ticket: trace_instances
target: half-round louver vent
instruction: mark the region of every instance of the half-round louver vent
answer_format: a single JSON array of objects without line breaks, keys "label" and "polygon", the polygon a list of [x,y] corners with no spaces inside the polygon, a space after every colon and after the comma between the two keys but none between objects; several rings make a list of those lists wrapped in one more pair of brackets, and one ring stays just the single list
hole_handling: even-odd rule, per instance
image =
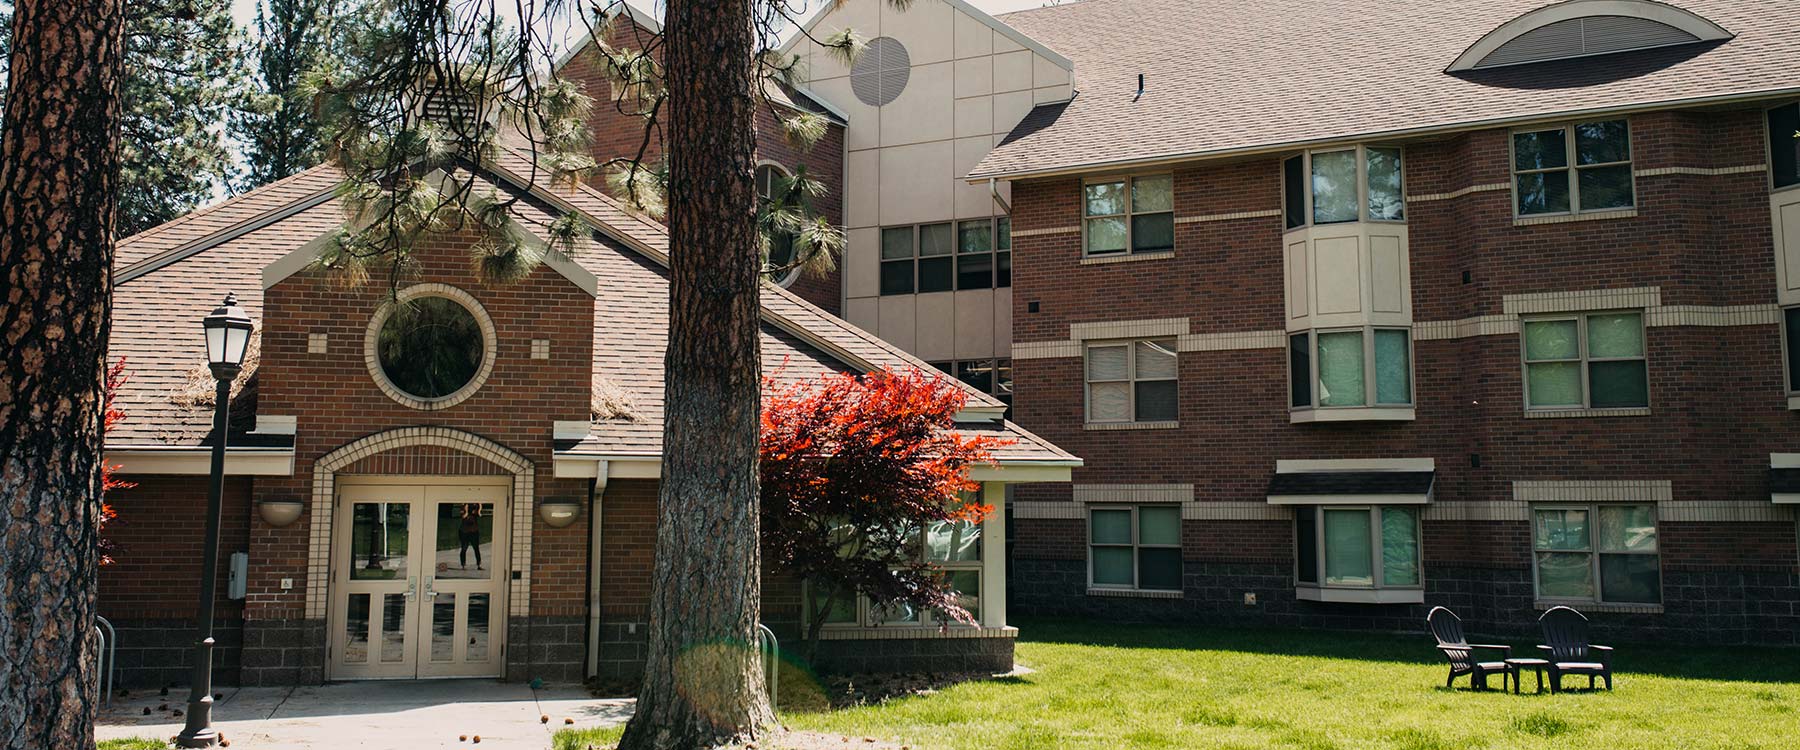
[{"label": "half-round louver vent", "polygon": [[878,37],[870,42],[858,57],[851,70],[851,83],[854,95],[866,105],[879,107],[894,101],[904,90],[909,80],[911,64],[909,53],[902,43],[890,37]]},{"label": "half-round louver vent", "polygon": [[1502,26],[1482,38],[1451,65],[1448,72],[1492,68],[1728,39],[1731,33],[1699,16],[1666,4],[1644,0],[1569,0],[1530,12]]}]

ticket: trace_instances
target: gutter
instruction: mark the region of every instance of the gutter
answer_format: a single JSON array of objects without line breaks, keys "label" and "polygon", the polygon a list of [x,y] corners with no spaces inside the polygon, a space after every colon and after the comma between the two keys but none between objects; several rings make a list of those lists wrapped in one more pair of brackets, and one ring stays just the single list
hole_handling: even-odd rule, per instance
[{"label": "gutter", "polygon": [[1780,89],[1648,102],[1612,107],[1599,107],[1447,123],[1418,127],[1279,142],[1223,149],[1168,153],[1129,159],[1084,163],[1044,168],[994,172],[972,172],[963,179],[969,184],[976,185],[983,181],[1016,180],[1074,175],[1100,171],[1151,167],[1237,156],[1248,156],[1366,142],[1374,140],[1440,135],[1505,126],[1514,126],[1569,119],[1638,113],[1675,108],[1691,108],[1752,102],[1800,95],[1800,87],[1786,87]]}]

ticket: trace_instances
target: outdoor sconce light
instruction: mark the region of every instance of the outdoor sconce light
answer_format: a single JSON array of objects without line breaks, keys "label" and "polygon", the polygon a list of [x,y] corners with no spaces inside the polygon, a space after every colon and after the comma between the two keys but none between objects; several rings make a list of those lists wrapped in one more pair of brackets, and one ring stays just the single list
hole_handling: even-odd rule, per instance
[{"label": "outdoor sconce light", "polygon": [[553,528],[562,528],[567,527],[574,523],[579,514],[580,507],[577,502],[566,500],[548,500],[539,503],[539,516],[549,526]]},{"label": "outdoor sconce light", "polygon": [[263,500],[256,503],[258,514],[265,523],[272,527],[279,528],[287,527],[299,519],[305,505],[300,500]]}]

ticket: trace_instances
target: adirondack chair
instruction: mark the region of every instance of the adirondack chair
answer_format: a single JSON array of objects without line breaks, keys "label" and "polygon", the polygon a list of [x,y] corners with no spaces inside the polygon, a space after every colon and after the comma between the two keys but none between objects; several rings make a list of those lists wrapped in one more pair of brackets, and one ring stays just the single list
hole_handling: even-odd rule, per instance
[{"label": "adirondack chair", "polygon": [[1539,619],[1546,645],[1538,645],[1538,649],[1546,653],[1552,694],[1562,689],[1561,679],[1564,674],[1588,675],[1590,689],[1594,689],[1596,677],[1603,679],[1609,691],[1613,688],[1610,663],[1611,647],[1590,644],[1588,640],[1588,619],[1576,610],[1565,606],[1557,606],[1546,611]]},{"label": "adirondack chair", "polygon": [[[1511,647],[1505,645],[1469,644],[1466,639],[1460,618],[1447,608],[1438,605],[1428,613],[1427,624],[1437,643],[1437,647],[1449,662],[1449,673],[1446,680],[1446,688],[1452,687],[1455,678],[1465,674],[1470,675],[1470,689],[1486,689],[1488,674],[1499,673],[1502,677],[1502,690],[1505,691],[1508,675],[1516,681],[1517,675],[1504,660],[1511,657]],[[1479,661],[1476,656],[1476,650],[1495,650],[1502,653],[1499,661]]]}]

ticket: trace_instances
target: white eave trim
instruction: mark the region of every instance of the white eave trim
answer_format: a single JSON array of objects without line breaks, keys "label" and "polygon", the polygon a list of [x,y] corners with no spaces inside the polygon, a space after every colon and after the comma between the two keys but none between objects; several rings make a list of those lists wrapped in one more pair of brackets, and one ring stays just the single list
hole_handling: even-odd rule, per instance
[{"label": "white eave trim", "polygon": [[[1023,47],[1029,49],[1067,71],[1073,71],[1074,65],[1072,60],[963,0],[941,0],[946,4],[970,16]],[[792,54],[793,47],[812,33],[819,22],[836,9],[838,4],[834,2],[825,2],[815,14],[801,26],[805,33],[795,32],[776,49],[783,54]],[[888,0],[876,0],[884,3]]]},{"label": "white eave trim", "polygon": [[1430,504],[1432,493],[1419,494],[1360,495],[1340,494],[1298,495],[1271,495],[1267,497],[1267,502],[1272,505],[1423,505]]},{"label": "white eave trim", "polygon": [[1323,602],[1346,603],[1391,604],[1418,604],[1424,601],[1422,589],[1364,589],[1325,587],[1309,585],[1301,585],[1296,588],[1296,598],[1300,600]]},{"label": "white eave trim", "polygon": [[[211,447],[118,446],[107,448],[102,459],[107,463],[119,466],[118,473],[124,475],[209,475],[211,471]],[[295,452],[293,448],[242,448],[227,446],[225,461],[225,474],[229,476],[289,476],[293,474]]]},{"label": "white eave trim", "polygon": [[1276,473],[1325,472],[1375,471],[1421,472],[1435,471],[1435,458],[1374,458],[1368,459],[1279,460],[1276,463]]},{"label": "white eave trim", "polygon": [[[1551,24],[1583,17],[1614,16],[1637,18],[1663,24],[1691,34],[1696,40],[1685,44],[1731,39],[1735,35],[1709,20],[1689,11],[1662,3],[1648,0],[1568,0],[1528,12],[1498,27],[1482,37],[1464,52],[1446,69],[1446,73],[1494,69],[1512,65],[1480,66],[1481,62],[1502,46],[1525,34]],[[1617,52],[1637,51],[1656,47],[1639,47]],[[1516,64],[1532,64],[1545,61],[1530,61]],[[1607,52],[1582,57],[1617,53]]]}]

